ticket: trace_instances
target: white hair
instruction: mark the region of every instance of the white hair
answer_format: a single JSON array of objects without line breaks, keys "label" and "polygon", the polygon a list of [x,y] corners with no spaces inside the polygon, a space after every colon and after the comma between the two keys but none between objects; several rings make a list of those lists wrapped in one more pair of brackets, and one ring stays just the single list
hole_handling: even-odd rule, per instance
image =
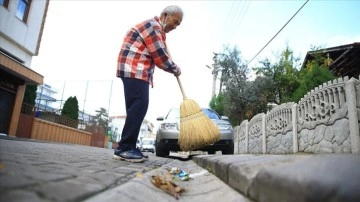
[{"label": "white hair", "polygon": [[179,6],[173,5],[169,5],[171,6],[167,6],[166,9],[165,7],[161,13],[161,15],[165,14],[165,13],[169,15],[174,15],[172,14],[180,13],[182,17],[183,15],[183,11]]}]

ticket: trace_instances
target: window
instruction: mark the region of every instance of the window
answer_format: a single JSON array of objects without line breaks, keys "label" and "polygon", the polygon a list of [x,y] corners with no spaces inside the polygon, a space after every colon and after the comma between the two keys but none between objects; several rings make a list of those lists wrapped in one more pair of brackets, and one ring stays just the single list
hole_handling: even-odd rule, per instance
[{"label": "window", "polygon": [[0,0],[0,5],[4,6],[6,9],[8,7],[9,1],[10,0]]},{"label": "window", "polygon": [[27,20],[28,14],[29,13],[31,0],[19,0],[19,2],[16,14],[17,17],[24,22],[28,21]]}]

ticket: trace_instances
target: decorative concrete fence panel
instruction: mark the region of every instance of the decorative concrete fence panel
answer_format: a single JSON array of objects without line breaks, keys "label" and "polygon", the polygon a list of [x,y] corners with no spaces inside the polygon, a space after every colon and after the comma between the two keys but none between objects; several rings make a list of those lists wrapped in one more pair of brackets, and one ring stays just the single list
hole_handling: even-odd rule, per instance
[{"label": "decorative concrete fence panel", "polygon": [[254,154],[261,154],[266,152],[266,147],[265,140],[264,135],[265,137],[265,115],[266,114],[262,113],[254,116],[248,124],[248,152]]},{"label": "decorative concrete fence panel", "polygon": [[293,139],[292,112],[292,108],[295,103],[289,102],[291,103],[287,103],[277,106],[268,113],[266,115],[266,153],[275,154],[284,154],[293,152]]},{"label": "decorative concrete fence panel", "polygon": [[243,121],[240,125],[235,127],[234,134],[234,143],[236,150],[233,152],[240,153],[247,153],[248,151],[248,143],[247,145],[248,139],[248,135],[247,137],[248,131],[247,133],[248,127],[248,121],[246,120],[247,121]]},{"label": "decorative concrete fence panel", "polygon": [[358,79],[345,77],[336,79],[322,84],[309,92],[297,103],[285,103],[274,108],[265,115],[263,113],[255,115],[250,121],[244,120],[240,125],[235,134],[238,153],[247,153],[256,154],[260,153],[279,154],[302,152],[317,153],[360,153],[360,82]]},{"label": "decorative concrete fence panel", "polygon": [[321,153],[344,152],[351,152],[348,111],[348,102],[346,102],[346,97],[345,86],[348,78],[344,79],[340,78],[319,86],[307,94],[300,101],[298,105],[298,133],[299,151],[304,152]]},{"label": "decorative concrete fence panel", "polygon": [[233,135],[234,145],[234,153],[239,153],[239,135],[237,134],[240,134],[239,129],[240,131],[240,126],[237,126],[233,128],[234,136]]}]

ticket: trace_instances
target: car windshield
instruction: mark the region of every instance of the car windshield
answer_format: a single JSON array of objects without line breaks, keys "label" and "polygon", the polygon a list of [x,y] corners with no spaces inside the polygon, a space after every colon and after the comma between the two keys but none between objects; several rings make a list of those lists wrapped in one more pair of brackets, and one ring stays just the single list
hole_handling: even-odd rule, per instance
[{"label": "car windshield", "polygon": [[214,111],[210,109],[204,108],[202,109],[205,114],[211,119],[216,119],[216,120],[220,119],[220,116]]},{"label": "car windshield", "polygon": [[169,112],[166,118],[167,119],[179,119],[180,117],[180,109],[178,108],[172,108]]},{"label": "car windshield", "polygon": [[[221,119],[220,117],[215,111],[208,108],[203,108],[202,111],[211,119],[217,119],[215,120]],[[171,109],[166,118],[167,119],[179,119],[180,117],[180,109],[178,108],[175,108]]]}]

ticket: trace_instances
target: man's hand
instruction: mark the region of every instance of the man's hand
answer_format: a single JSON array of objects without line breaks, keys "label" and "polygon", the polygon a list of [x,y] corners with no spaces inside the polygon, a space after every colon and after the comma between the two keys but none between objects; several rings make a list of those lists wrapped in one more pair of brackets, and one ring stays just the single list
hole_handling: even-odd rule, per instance
[{"label": "man's hand", "polygon": [[174,71],[174,75],[176,76],[180,76],[181,75],[181,71],[180,67],[177,67]]}]

